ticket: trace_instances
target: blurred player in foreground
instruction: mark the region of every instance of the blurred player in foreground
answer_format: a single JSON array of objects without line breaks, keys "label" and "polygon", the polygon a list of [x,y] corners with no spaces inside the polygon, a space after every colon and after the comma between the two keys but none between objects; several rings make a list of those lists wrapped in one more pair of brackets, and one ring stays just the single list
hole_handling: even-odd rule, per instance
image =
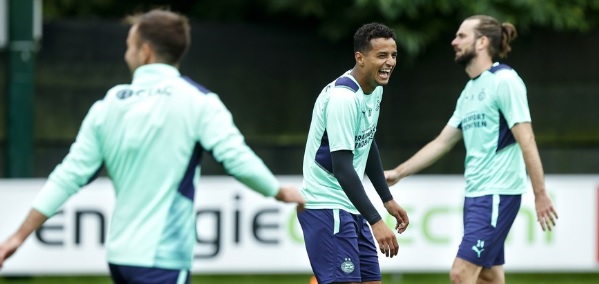
[{"label": "blurred player in foreground", "polygon": [[190,27],[186,17],[173,12],[159,9],[130,16],[125,20],[131,25],[126,42],[125,60],[133,74],[132,84],[118,85],[109,90],[104,98],[93,105],[84,119],[76,139],[68,154],[51,174],[33,203],[33,208],[17,232],[0,245],[0,265],[17,250],[27,237],[51,216],[74,194],[93,179],[104,164],[115,189],[116,201],[107,242],[107,258],[114,283],[189,283],[196,232],[194,202],[195,188],[200,172],[199,165],[203,151],[211,152],[215,159],[222,163],[227,172],[252,189],[266,196],[273,196],[279,201],[303,203],[303,198],[295,187],[281,186],[267,167],[245,143],[242,135],[233,123],[232,116],[216,94],[180,74],[178,67],[190,44]]}]

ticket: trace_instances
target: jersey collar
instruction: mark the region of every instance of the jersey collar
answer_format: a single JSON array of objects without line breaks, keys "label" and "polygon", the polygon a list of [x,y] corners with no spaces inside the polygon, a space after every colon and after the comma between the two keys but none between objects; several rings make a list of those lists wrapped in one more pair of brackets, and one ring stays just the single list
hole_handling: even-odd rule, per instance
[{"label": "jersey collar", "polygon": [[171,65],[159,63],[155,63],[153,64],[149,64],[138,67],[134,72],[133,76],[132,85],[141,84],[145,84],[155,82],[167,78],[175,77],[179,77],[180,73],[178,69]]}]

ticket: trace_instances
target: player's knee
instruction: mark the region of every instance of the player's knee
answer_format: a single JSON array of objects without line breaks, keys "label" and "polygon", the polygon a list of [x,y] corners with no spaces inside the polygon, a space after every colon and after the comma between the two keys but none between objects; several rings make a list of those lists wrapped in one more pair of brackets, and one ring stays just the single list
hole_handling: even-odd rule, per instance
[{"label": "player's knee", "polygon": [[504,276],[501,270],[497,269],[483,269],[479,275],[477,282],[477,284],[501,284],[505,283]]},{"label": "player's knee", "polygon": [[490,284],[494,283],[495,278],[491,273],[487,272],[488,273],[481,272],[479,275],[478,279],[477,284]]},{"label": "player's knee", "polygon": [[461,269],[457,267],[453,267],[450,272],[450,279],[452,284],[459,284],[466,283],[467,277],[464,269]]}]

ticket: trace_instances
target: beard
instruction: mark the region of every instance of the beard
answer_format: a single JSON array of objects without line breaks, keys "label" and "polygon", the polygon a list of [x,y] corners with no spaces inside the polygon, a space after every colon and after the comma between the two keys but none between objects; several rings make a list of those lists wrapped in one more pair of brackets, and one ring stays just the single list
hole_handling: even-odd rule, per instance
[{"label": "beard", "polygon": [[465,66],[469,65],[472,60],[476,57],[476,53],[474,51],[474,47],[472,47],[472,48],[465,51],[464,52],[461,56],[456,56],[455,58],[455,62],[465,67]]}]

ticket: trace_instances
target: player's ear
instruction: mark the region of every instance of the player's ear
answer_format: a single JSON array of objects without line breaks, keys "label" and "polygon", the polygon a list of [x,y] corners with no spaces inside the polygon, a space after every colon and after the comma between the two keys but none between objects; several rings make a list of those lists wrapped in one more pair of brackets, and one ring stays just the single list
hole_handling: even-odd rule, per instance
[{"label": "player's ear", "polygon": [[355,56],[356,64],[358,64],[360,66],[364,66],[364,55],[360,52],[355,52]]},{"label": "player's ear", "polygon": [[488,37],[484,36],[480,36],[476,41],[476,45],[477,44],[479,48],[483,49],[487,49],[489,46],[490,42]]},{"label": "player's ear", "polygon": [[141,46],[141,52],[143,59],[144,64],[154,63],[152,62],[152,59],[153,55],[154,57],[153,51],[149,43],[148,42],[144,42]]}]

